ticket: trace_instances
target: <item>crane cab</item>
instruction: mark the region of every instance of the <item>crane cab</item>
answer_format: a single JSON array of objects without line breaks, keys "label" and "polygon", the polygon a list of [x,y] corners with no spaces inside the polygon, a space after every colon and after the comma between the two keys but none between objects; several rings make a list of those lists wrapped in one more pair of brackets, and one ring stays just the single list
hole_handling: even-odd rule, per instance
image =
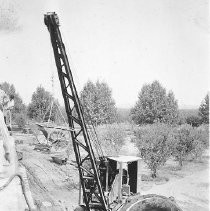
[{"label": "crane cab", "polygon": [[104,191],[108,205],[111,210],[118,210],[118,208],[122,206],[121,205],[125,203],[126,199],[130,196],[136,194],[140,192],[140,186],[141,178],[140,173],[142,159],[140,157],[134,156],[128,156],[120,155],[118,156],[110,156],[106,157],[105,161],[101,160],[99,167],[100,175],[100,179],[103,191]]},{"label": "crane cab", "polygon": [[[140,192],[140,181],[141,183],[140,174],[140,168],[142,159],[140,157],[134,156],[128,156],[120,155],[115,157],[113,156],[107,156],[104,160],[104,158],[99,160],[98,163],[98,167],[100,174],[100,179],[101,185],[107,199],[109,205],[110,205],[116,202],[118,203],[129,196]],[[80,205],[83,200],[82,199],[82,193],[80,188],[80,195],[79,203]]]},{"label": "crane cab", "polygon": [[131,194],[135,194],[139,192],[140,183],[141,179],[139,178],[138,178],[140,166],[141,159],[140,157],[132,156],[125,156],[119,155],[121,156],[113,157],[107,157],[108,162],[108,166],[106,175],[108,175],[108,179],[106,186],[107,186],[106,191],[108,190],[109,194],[109,204],[113,201],[120,200],[125,196],[130,196]]}]

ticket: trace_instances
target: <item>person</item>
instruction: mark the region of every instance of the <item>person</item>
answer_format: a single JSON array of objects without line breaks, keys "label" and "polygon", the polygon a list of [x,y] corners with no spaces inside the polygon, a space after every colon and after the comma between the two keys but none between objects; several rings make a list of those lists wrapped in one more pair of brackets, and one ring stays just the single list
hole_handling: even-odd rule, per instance
[{"label": "person", "polygon": [[4,108],[4,106],[9,102],[9,98],[7,94],[1,89],[1,85],[0,88],[0,104],[3,110]]},{"label": "person", "polygon": [[9,132],[6,126],[4,119],[3,110],[2,105],[0,105],[0,142],[3,141],[4,157],[10,164],[10,159],[11,161],[10,157],[9,142],[10,137]]},{"label": "person", "polygon": [[12,93],[9,97],[9,101],[5,103],[4,110],[4,116],[5,122],[7,126],[7,127],[11,134],[12,129],[11,118],[12,120],[11,115],[11,111],[14,107],[14,96]]},{"label": "person", "polygon": [[[5,102],[6,104],[9,100],[8,97],[4,91],[0,89],[0,142],[3,141],[4,157],[10,164],[11,159],[10,156],[10,150],[9,143],[10,137],[9,132],[5,123],[4,118],[3,109],[5,105]],[[2,146],[1,144],[0,147]]]}]

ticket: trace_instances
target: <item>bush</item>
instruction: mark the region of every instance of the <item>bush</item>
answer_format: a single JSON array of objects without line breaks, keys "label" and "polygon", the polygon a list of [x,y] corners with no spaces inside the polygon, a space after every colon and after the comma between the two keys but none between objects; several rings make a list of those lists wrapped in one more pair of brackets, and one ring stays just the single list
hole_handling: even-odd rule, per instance
[{"label": "bush", "polygon": [[100,145],[101,145],[102,149],[105,154],[110,156],[114,156],[118,155],[122,146],[124,145],[125,141],[126,133],[124,127],[120,124],[109,124],[111,125],[106,125],[98,126],[96,129]]},{"label": "bush", "polygon": [[208,132],[205,127],[202,126],[198,128],[192,130],[191,135],[191,136],[193,140],[193,148],[191,153],[193,157],[193,159],[201,159],[203,153],[209,146]]},{"label": "bush", "polygon": [[205,147],[201,139],[201,135],[199,131],[195,130],[194,130],[191,135],[193,139],[192,145],[193,143],[193,148],[191,152],[192,158],[195,159],[201,158],[202,155],[205,149]]},{"label": "bush", "polygon": [[26,117],[26,115],[21,113],[19,114],[17,114],[15,118],[15,122],[18,126],[19,128],[23,129],[25,126],[27,122]]},{"label": "bush", "polygon": [[193,130],[192,126],[188,125],[189,124],[185,124],[173,129],[169,136],[169,141],[171,142],[172,150],[172,154],[179,162],[180,167],[182,167],[183,163],[183,160],[192,152],[193,148],[193,139],[191,136],[192,130]]},{"label": "bush", "polygon": [[201,158],[202,155],[206,148],[208,148],[209,144],[208,135],[208,127],[204,125],[201,126],[197,128],[193,128],[191,125],[185,124],[180,126],[173,129],[169,136],[169,140],[171,143],[173,149],[172,150],[172,154],[179,162],[180,167],[182,167],[183,163],[183,159],[184,160],[190,157],[190,158],[195,159]]},{"label": "bush", "polygon": [[186,119],[186,123],[192,126],[193,127],[198,127],[201,123],[201,118],[197,116],[191,115],[192,116],[188,116]]},{"label": "bush", "polygon": [[[191,124],[189,125],[193,124],[191,123],[195,121],[191,120],[191,119],[195,117],[197,118],[198,116],[199,118],[198,113],[198,109],[179,109],[178,125],[187,124]],[[187,119],[188,119],[188,123],[187,123]]]},{"label": "bush", "polygon": [[156,124],[144,126],[145,127],[140,127],[138,131],[136,131],[136,138],[135,142],[138,149],[139,149],[140,155],[143,159],[144,161],[152,172],[152,176],[154,179],[157,175],[157,169],[166,162],[169,157],[171,154],[171,147],[168,141],[168,136],[170,132],[171,128],[167,125],[166,124],[156,123]]},{"label": "bush", "polygon": [[200,131],[201,135],[201,140],[205,147],[205,148],[209,148],[209,125],[208,124],[204,124],[200,126],[196,129],[199,131]]}]

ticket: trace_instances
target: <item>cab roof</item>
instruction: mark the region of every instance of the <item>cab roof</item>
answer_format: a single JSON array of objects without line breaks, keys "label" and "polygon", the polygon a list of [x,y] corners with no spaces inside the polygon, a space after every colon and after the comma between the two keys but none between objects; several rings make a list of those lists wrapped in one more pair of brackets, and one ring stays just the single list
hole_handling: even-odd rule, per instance
[{"label": "cab roof", "polygon": [[120,155],[115,157],[113,156],[108,156],[109,159],[114,160],[121,163],[125,163],[137,161],[141,159],[140,157],[134,156],[130,156]]}]

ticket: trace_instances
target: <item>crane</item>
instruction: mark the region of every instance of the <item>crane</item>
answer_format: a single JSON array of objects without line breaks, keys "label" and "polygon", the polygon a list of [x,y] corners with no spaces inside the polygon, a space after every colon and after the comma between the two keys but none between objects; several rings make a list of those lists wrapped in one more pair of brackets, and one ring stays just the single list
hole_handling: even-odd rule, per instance
[{"label": "crane", "polygon": [[[129,200],[125,200],[126,198],[122,195],[131,196],[130,192],[136,194],[135,203],[144,201],[147,199],[151,199],[152,195],[142,197],[138,195],[138,164],[139,158],[134,156],[106,157],[96,158],[94,153],[88,128],[85,121],[81,104],[78,95],[64,45],[59,27],[60,26],[58,17],[55,12],[51,12],[44,15],[44,22],[48,29],[50,36],[60,83],[69,125],[74,151],[79,172],[80,182],[82,189],[84,210],[115,211],[121,209],[124,205],[128,206],[128,201],[132,201],[132,196]],[[173,206],[171,210],[178,211],[182,210],[178,208],[174,210],[174,203],[168,199]],[[157,198],[161,198],[161,196],[156,196]],[[86,164],[88,160],[89,165]],[[161,211],[163,209],[157,209]],[[126,208],[125,210],[130,210]]]},{"label": "crane", "polygon": [[[83,192],[83,196],[84,200],[87,210],[89,210],[93,207],[98,207],[102,210],[108,210],[108,208],[104,193],[102,189],[101,183],[99,177],[99,172],[97,166],[96,161],[91,144],[86,124],[85,125],[84,117],[77,91],[74,83],[73,78],[68,59],[66,53],[65,46],[64,46],[59,28],[59,23],[58,16],[54,13],[49,13],[44,16],[44,21],[49,31],[57,68],[63,96],[67,115],[68,119],[69,127],[73,129],[77,127],[78,128],[70,132],[73,142],[73,146],[77,164],[79,172],[80,180]],[[85,165],[85,160],[90,160],[91,167],[87,168]],[[81,148],[87,154],[83,157],[81,157]],[[81,133],[83,140],[79,140],[78,138]],[[88,187],[89,182],[90,183],[94,184]]]}]

